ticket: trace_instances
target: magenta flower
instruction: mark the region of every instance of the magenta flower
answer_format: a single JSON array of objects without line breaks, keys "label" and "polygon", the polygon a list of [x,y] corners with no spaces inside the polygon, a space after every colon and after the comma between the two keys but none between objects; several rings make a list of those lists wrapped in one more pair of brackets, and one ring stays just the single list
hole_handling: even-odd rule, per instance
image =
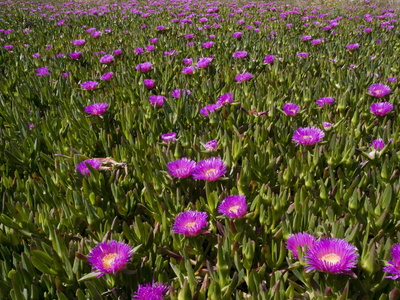
[{"label": "magenta flower", "polygon": [[158,40],[158,39],[156,36],[155,38],[151,38],[150,37],[149,42],[153,44],[157,42]]},{"label": "magenta flower", "polygon": [[154,278],[152,282],[153,283],[148,283],[143,285],[139,285],[137,292],[133,295],[132,300],[162,300],[164,299],[164,295],[167,291],[170,288],[163,283],[154,283]]},{"label": "magenta flower", "polygon": [[219,107],[229,104],[233,102],[233,95],[231,93],[227,93],[222,95],[221,95],[218,99],[216,103]]},{"label": "magenta flower", "polygon": [[226,165],[223,161],[223,160],[217,157],[213,157],[208,159],[200,161],[197,165],[192,175],[194,179],[200,179],[208,181],[215,181],[217,180],[227,172],[226,169]]},{"label": "magenta flower", "polygon": [[150,70],[152,66],[152,63],[148,62],[144,62],[146,63],[141,63],[136,66],[136,70],[141,70],[142,72],[146,72]]},{"label": "magenta flower", "polygon": [[291,103],[286,103],[283,107],[283,109],[286,115],[289,116],[296,116],[299,110],[299,109],[298,105]]},{"label": "magenta flower", "polygon": [[350,44],[345,47],[350,50],[354,50],[358,48],[359,46],[359,44],[357,43],[353,44]]},{"label": "magenta flower", "polygon": [[48,69],[47,66],[46,66],[36,69],[37,74],[36,75],[40,77],[42,76],[46,76],[50,74]]},{"label": "magenta flower", "polygon": [[204,146],[207,152],[208,151],[210,152],[217,151],[218,147],[218,143],[217,140],[213,140],[206,142],[206,144]]},{"label": "magenta flower", "polygon": [[193,59],[191,58],[187,58],[183,59],[184,64],[189,65],[191,65],[193,63]]},{"label": "magenta flower", "polygon": [[157,106],[162,106],[164,101],[165,97],[161,95],[152,95],[149,97],[149,101],[154,107],[154,105]]},{"label": "magenta flower", "polygon": [[313,246],[309,248],[305,256],[306,271],[308,272],[317,271],[336,274],[347,272],[356,267],[358,254],[357,253],[357,248],[343,239],[325,238],[315,242]]},{"label": "magenta flower", "polygon": [[320,44],[322,41],[321,37],[320,39],[316,39],[311,41],[311,44],[316,45]]},{"label": "magenta flower", "polygon": [[4,48],[7,50],[12,50],[13,49],[13,45],[4,45]]},{"label": "magenta flower", "polygon": [[309,53],[305,52],[301,52],[297,54],[297,56],[303,58],[307,58],[309,55]]},{"label": "magenta flower", "polygon": [[197,67],[201,68],[205,68],[211,63],[212,59],[213,58],[205,57],[207,58],[202,58],[198,61],[197,66]]},{"label": "magenta flower", "polygon": [[89,165],[93,168],[97,170],[98,170],[102,163],[100,160],[96,159],[88,159],[90,160],[86,160],[76,165],[75,172],[80,171],[83,176],[90,176],[90,171],[87,165]]},{"label": "magenta flower", "polygon": [[186,45],[189,47],[191,47],[195,45],[193,44],[195,43],[191,42]]},{"label": "magenta flower", "polygon": [[194,68],[193,66],[187,66],[189,67],[184,67],[181,72],[181,73],[189,75],[193,74]]},{"label": "magenta flower", "polygon": [[163,26],[157,26],[157,30],[160,31],[162,31],[166,28]]},{"label": "magenta flower", "polygon": [[204,107],[200,110],[200,113],[207,117],[209,117],[209,113],[212,113],[220,108],[220,105],[216,104],[212,104],[208,105]]},{"label": "magenta flower", "polygon": [[247,51],[238,51],[234,53],[233,56],[235,58],[245,58],[247,55],[248,54]]},{"label": "magenta flower", "polygon": [[329,129],[332,125],[331,123],[327,122],[323,122],[322,124],[325,130]]},{"label": "magenta flower", "polygon": [[379,83],[374,83],[376,84],[372,84],[368,89],[370,94],[376,97],[383,97],[391,93],[391,89],[389,86]]},{"label": "magenta flower", "polygon": [[87,33],[91,33],[95,31],[97,29],[95,28],[90,28],[86,30]]},{"label": "magenta flower", "polygon": [[267,55],[264,59],[264,63],[268,64],[272,64],[274,62],[275,56],[276,55]]},{"label": "magenta flower", "polygon": [[183,158],[175,161],[172,161],[167,164],[169,174],[180,179],[182,178],[186,178],[192,175],[192,174],[196,167],[196,162],[193,161],[187,158]]},{"label": "magenta flower", "polygon": [[202,43],[202,47],[205,48],[211,48],[213,46],[214,42],[212,41],[208,41],[204,43]]},{"label": "magenta flower", "polygon": [[382,116],[393,110],[393,108],[394,108],[392,104],[388,102],[378,102],[380,103],[375,103],[371,105],[370,109],[373,114],[378,116]]},{"label": "magenta flower", "polygon": [[295,258],[298,259],[298,249],[299,245],[304,253],[306,245],[309,250],[312,247],[315,242],[315,237],[308,234],[308,233],[302,232],[304,233],[291,234],[288,239],[286,244],[286,248],[291,251]]},{"label": "magenta flower", "polygon": [[171,50],[169,51],[165,51],[164,54],[166,56],[175,56],[177,54],[177,50]]},{"label": "magenta flower", "polygon": [[83,39],[80,39],[72,41],[73,44],[79,46],[84,44],[85,42],[85,40]]},{"label": "magenta flower", "polygon": [[35,124],[33,123],[29,123],[28,121],[28,125],[30,130],[34,128],[35,128]]},{"label": "magenta flower", "polygon": [[83,89],[88,90],[94,90],[98,84],[98,82],[96,81],[87,81],[83,83],[82,82],[81,86]]},{"label": "magenta flower", "polygon": [[195,34],[189,34],[185,35],[186,40],[187,39],[191,39],[194,38]]},{"label": "magenta flower", "polygon": [[104,55],[106,56],[102,56],[99,61],[100,61],[100,63],[106,64],[112,62],[112,61],[114,57],[113,55]]},{"label": "magenta flower", "polygon": [[387,81],[392,82],[397,82],[397,78],[395,77],[391,77],[387,79]]},{"label": "magenta flower", "polygon": [[114,54],[118,56],[119,55],[123,52],[122,51],[121,49],[116,49],[115,51],[114,49]]},{"label": "magenta flower", "polygon": [[85,112],[89,114],[96,115],[102,115],[106,110],[109,104],[104,102],[102,103],[96,103],[85,107]]},{"label": "magenta flower", "polygon": [[101,35],[101,31],[96,31],[92,33],[91,36],[96,37],[97,37]]},{"label": "magenta flower", "polygon": [[177,134],[175,132],[171,132],[171,133],[162,134],[161,137],[163,141],[163,142],[167,143],[171,142],[175,142]]},{"label": "magenta flower", "polygon": [[318,99],[315,103],[319,105],[320,107],[324,107],[326,105],[330,105],[334,102],[334,98],[332,97],[321,97],[323,98]]},{"label": "magenta flower", "polygon": [[233,195],[225,198],[221,203],[218,208],[218,212],[223,214],[229,217],[230,218],[241,218],[245,216],[246,215],[247,207],[246,200],[245,196],[237,195]]},{"label": "magenta flower", "polygon": [[304,41],[307,41],[311,39],[313,37],[311,35],[307,35],[300,38]]},{"label": "magenta flower", "polygon": [[201,233],[203,228],[207,223],[207,218],[208,216],[206,212],[190,211],[186,211],[188,212],[183,212],[176,217],[174,221],[173,228],[173,232],[176,234],[183,234],[187,236],[195,236]]},{"label": "magenta flower", "polygon": [[382,150],[385,146],[385,144],[382,138],[377,139],[373,140],[371,144],[370,145],[374,147],[374,149],[378,151],[378,150]]},{"label": "magenta flower", "polygon": [[147,52],[151,52],[154,51],[155,47],[154,45],[148,45],[147,47],[146,45],[146,50]]},{"label": "magenta flower", "polygon": [[145,85],[148,89],[152,89],[155,85],[154,81],[152,80],[154,79],[144,79],[144,83]]},{"label": "magenta flower", "polygon": [[395,244],[391,249],[391,253],[394,261],[388,260],[388,265],[384,266],[383,269],[384,272],[392,274],[392,276],[385,276],[385,278],[389,278],[395,280],[399,278],[400,278],[400,244]]},{"label": "magenta flower", "polygon": [[40,56],[40,54],[38,53],[34,53],[33,56],[38,59]]},{"label": "magenta flower", "polygon": [[245,72],[247,73],[237,75],[234,79],[240,83],[244,81],[247,81],[251,79],[253,75],[251,73]]},{"label": "magenta flower", "polygon": [[183,91],[183,95],[186,96],[186,95],[190,95],[191,91],[190,93],[190,90],[186,90],[176,89],[172,91],[171,96],[175,98],[180,98],[181,96],[181,91]]},{"label": "magenta flower", "polygon": [[79,59],[80,54],[81,56],[81,51],[79,51],[77,52],[69,53],[69,55],[71,58],[76,60]]},{"label": "magenta flower", "polygon": [[88,256],[88,260],[94,271],[95,272],[99,273],[98,277],[100,277],[107,273],[115,274],[125,268],[127,263],[131,258],[133,254],[132,249],[129,245],[122,242],[112,241],[106,242],[101,242],[92,250]]},{"label": "magenta flower", "polygon": [[293,135],[292,139],[296,144],[296,146],[300,144],[305,145],[312,145],[317,143],[321,141],[325,135],[323,131],[318,128],[314,127],[308,127],[304,128],[300,128],[295,131]]},{"label": "magenta flower", "polygon": [[234,34],[233,32],[233,37],[236,38],[240,38],[242,36],[242,32],[235,32]]},{"label": "magenta flower", "polygon": [[113,77],[114,73],[113,72],[110,72],[106,73],[101,76],[101,80],[108,81]]}]

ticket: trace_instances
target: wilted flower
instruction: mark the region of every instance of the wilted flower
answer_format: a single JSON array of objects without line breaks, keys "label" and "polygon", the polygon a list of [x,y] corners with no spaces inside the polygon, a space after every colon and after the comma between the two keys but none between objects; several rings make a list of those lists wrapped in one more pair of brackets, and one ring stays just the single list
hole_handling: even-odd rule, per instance
[{"label": "wilted flower", "polygon": [[276,55],[267,55],[264,59],[264,63],[268,64],[272,64],[274,62],[275,56]]},{"label": "wilted flower", "polygon": [[171,142],[175,142],[177,134],[175,132],[171,132],[171,133],[162,134],[161,137],[163,141],[163,142],[167,143]]},{"label": "wilted flower", "polygon": [[393,260],[394,261],[388,260],[388,265],[384,266],[383,269],[384,272],[392,274],[392,276],[387,276],[384,278],[389,278],[395,280],[399,278],[400,278],[400,244],[396,244],[391,248],[391,252]]},{"label": "wilted flower", "polygon": [[314,127],[308,127],[304,128],[300,128],[295,131],[293,135],[292,139],[296,144],[297,145],[301,144],[304,145],[312,145],[317,143],[322,140],[325,135],[323,131],[318,128]]},{"label": "wilted flower", "polygon": [[382,116],[388,113],[389,112],[394,108],[392,104],[388,102],[378,102],[380,103],[375,103],[371,105],[370,109],[373,114],[378,116]]},{"label": "wilted flower", "polygon": [[233,195],[225,198],[221,203],[218,208],[218,212],[223,214],[229,217],[230,218],[241,218],[245,216],[247,209],[246,199],[245,196],[237,195]]},{"label": "wilted flower", "polygon": [[98,82],[96,81],[88,81],[83,83],[82,82],[81,86],[83,89],[88,90],[94,90],[98,84]]},{"label": "wilted flower", "polygon": [[148,283],[143,285],[139,285],[137,292],[133,295],[132,300],[162,300],[164,299],[164,295],[167,291],[170,288],[163,283],[154,283],[154,278],[152,284]]},{"label": "wilted flower", "polygon": [[76,52],[70,53],[69,52],[69,56],[73,59],[79,59],[80,54],[81,56],[81,51]]},{"label": "wilted flower", "polygon": [[334,98],[332,97],[323,97],[319,99],[315,102],[315,103],[319,105],[320,107],[324,107],[325,105],[329,105],[333,103],[334,102]]},{"label": "wilted flower", "polygon": [[373,84],[368,88],[371,95],[375,96],[376,97],[383,97],[387,95],[391,92],[391,88],[388,86],[380,83],[377,83]]},{"label": "wilted flower", "polygon": [[37,76],[45,76],[50,74],[48,69],[47,66],[46,66],[36,69],[37,73]]},{"label": "wilted flower", "polygon": [[109,104],[104,102],[105,103],[96,103],[85,107],[85,112],[94,115],[99,115],[103,114],[106,110]]},{"label": "wilted flower", "polygon": [[148,62],[144,62],[146,63],[141,63],[136,66],[136,70],[141,70],[142,72],[146,72],[150,70],[152,66],[152,63]]},{"label": "wilted flower", "polygon": [[247,55],[248,54],[247,51],[238,51],[234,53],[233,56],[235,58],[245,58]]},{"label": "wilted flower", "polygon": [[207,218],[208,216],[206,212],[190,211],[180,213],[175,219],[173,226],[173,230],[175,234],[183,234],[187,236],[195,236],[201,233],[203,228],[207,223]]},{"label": "wilted flower", "polygon": [[186,90],[176,89],[172,91],[171,96],[175,98],[180,98],[181,96],[181,91],[183,91],[183,95],[186,96],[186,95],[190,95],[191,91],[190,93],[190,90]]},{"label": "wilted flower", "polygon": [[221,95],[218,99],[216,103],[219,107],[222,106],[229,104],[233,102],[233,95],[231,93],[228,93]]},{"label": "wilted flower", "polygon": [[206,142],[206,144],[204,146],[206,150],[212,152],[212,151],[216,151],[218,148],[218,144],[217,140],[213,140]]},{"label": "wilted flower", "polygon": [[301,246],[303,253],[305,249],[305,245],[307,248],[311,248],[315,242],[315,237],[304,232],[302,233],[291,234],[288,239],[286,244],[286,248],[291,251],[295,258],[298,259],[298,246]]},{"label": "wilted flower", "polygon": [[76,165],[75,171],[80,171],[83,176],[87,175],[90,176],[90,171],[87,165],[89,165],[93,168],[97,170],[98,170],[102,163],[100,160],[96,159],[88,159],[90,160],[86,160]]},{"label": "wilted flower", "polygon": [[205,68],[209,65],[212,60],[212,58],[206,57],[207,58],[202,58],[198,61],[197,66],[197,67],[201,68]]},{"label": "wilted flower", "polygon": [[196,166],[196,162],[191,160],[187,158],[183,158],[175,161],[172,161],[167,164],[169,174],[180,179],[181,178],[186,178],[192,175],[193,171],[194,171]]},{"label": "wilted flower", "polygon": [[247,73],[237,75],[235,78],[235,80],[241,83],[241,82],[250,80],[251,79],[253,75],[251,73],[245,72]]},{"label": "wilted flower", "polygon": [[208,181],[215,181],[217,180],[227,172],[226,170],[226,166],[222,159],[221,159],[217,157],[213,157],[208,159],[200,161],[197,165],[192,175],[194,179],[200,179]]},{"label": "wilted flower", "polygon": [[359,44],[357,43],[353,44],[350,44],[345,47],[350,50],[354,50],[358,48],[359,46]]},{"label": "wilted flower", "polygon": [[76,45],[82,45],[86,42],[85,41],[84,39],[80,39],[72,41],[73,44]]},{"label": "wilted flower", "polygon": [[208,105],[204,107],[200,110],[200,113],[207,117],[209,117],[209,112],[213,113],[213,112],[219,108],[220,108],[220,105],[216,104],[212,104]]},{"label": "wilted flower", "polygon": [[110,72],[106,73],[101,76],[101,80],[109,81],[113,76],[114,74],[113,72]]},{"label": "wilted flower", "polygon": [[112,62],[112,61],[114,57],[113,55],[104,55],[106,56],[102,56],[99,61],[101,62],[99,63],[104,63],[104,64]]},{"label": "wilted flower", "polygon": [[88,257],[89,262],[95,272],[99,273],[98,278],[107,273],[115,274],[125,268],[127,263],[131,258],[133,254],[132,249],[129,245],[122,242],[112,241],[99,243],[90,253]]},{"label": "wilted flower", "polygon": [[161,106],[163,105],[164,99],[167,99],[164,96],[160,95],[152,95],[149,97],[149,101],[152,105]]},{"label": "wilted flower", "polygon": [[299,110],[299,109],[298,105],[291,103],[286,103],[283,107],[283,109],[286,115],[289,116],[296,116]]},{"label": "wilted flower", "polygon": [[154,79],[144,79],[144,83],[145,85],[148,89],[152,89],[155,85],[154,81],[152,80]]},{"label": "wilted flower", "polygon": [[317,271],[336,274],[347,272],[356,267],[358,254],[357,253],[357,248],[343,239],[325,238],[315,242],[313,246],[309,249],[305,255],[306,272]]}]

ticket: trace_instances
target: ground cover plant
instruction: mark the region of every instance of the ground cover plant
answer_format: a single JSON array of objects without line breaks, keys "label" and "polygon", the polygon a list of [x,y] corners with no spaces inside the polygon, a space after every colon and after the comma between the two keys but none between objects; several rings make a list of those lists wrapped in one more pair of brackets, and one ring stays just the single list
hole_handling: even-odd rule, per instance
[{"label": "ground cover plant", "polygon": [[101,1],[39,2],[8,0],[0,3],[0,191],[1,199],[0,232],[0,299],[358,299],[395,299],[399,298],[400,250],[399,108],[398,76],[400,48],[397,11],[368,2],[353,2],[345,7],[309,5],[299,6],[270,2],[162,1],[109,3]]}]

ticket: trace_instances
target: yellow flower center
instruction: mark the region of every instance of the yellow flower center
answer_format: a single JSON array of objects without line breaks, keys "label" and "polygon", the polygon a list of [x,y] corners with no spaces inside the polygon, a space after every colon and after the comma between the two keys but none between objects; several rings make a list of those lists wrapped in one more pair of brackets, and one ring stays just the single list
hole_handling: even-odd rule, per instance
[{"label": "yellow flower center", "polygon": [[340,261],[341,257],[334,253],[329,253],[322,256],[322,260],[326,262],[328,262],[332,264],[335,264]]},{"label": "yellow flower center", "polygon": [[232,212],[236,214],[238,213],[238,208],[239,210],[240,205],[236,205],[231,207],[227,210],[230,212]]},{"label": "yellow flower center", "polygon": [[213,177],[217,175],[217,170],[215,169],[210,169],[206,171],[205,174],[207,177]]},{"label": "yellow flower center", "polygon": [[196,223],[197,222],[191,221],[193,222],[189,222],[185,224],[185,228],[190,229],[194,227]]},{"label": "yellow flower center", "polygon": [[102,258],[102,262],[103,268],[108,269],[112,268],[112,265],[115,259],[118,255],[117,253],[111,253],[106,255]]}]

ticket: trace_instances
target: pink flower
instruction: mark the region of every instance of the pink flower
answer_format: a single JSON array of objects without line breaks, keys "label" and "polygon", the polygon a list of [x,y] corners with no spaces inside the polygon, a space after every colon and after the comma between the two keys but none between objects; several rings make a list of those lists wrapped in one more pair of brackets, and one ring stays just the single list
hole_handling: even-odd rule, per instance
[{"label": "pink flower", "polygon": [[98,82],[94,81],[88,81],[83,83],[82,82],[81,86],[83,89],[88,90],[94,90],[98,84]]},{"label": "pink flower", "polygon": [[114,49],[114,54],[118,56],[119,55],[123,52],[122,51],[121,49],[116,49],[115,51]]},{"label": "pink flower", "polygon": [[77,52],[69,53],[69,54],[71,58],[76,60],[79,59],[80,54],[81,56],[81,51],[79,51]]},{"label": "pink flower", "polygon": [[151,95],[149,98],[149,102],[154,106],[162,106],[164,101],[165,97],[161,95]]},{"label": "pink flower", "polygon": [[152,89],[155,85],[154,81],[152,80],[154,79],[144,79],[144,83],[145,85],[148,89]]},{"label": "pink flower", "polygon": [[85,40],[83,39],[80,39],[72,41],[73,44],[79,46],[84,44],[85,42]]},{"label": "pink flower", "polygon": [[113,72],[110,72],[103,74],[101,77],[102,80],[108,81],[113,77],[114,73]]},{"label": "pink flower", "polygon": [[103,63],[106,64],[112,62],[113,58],[114,58],[113,55],[104,55],[106,56],[102,56],[99,61],[101,62],[99,63]]}]

